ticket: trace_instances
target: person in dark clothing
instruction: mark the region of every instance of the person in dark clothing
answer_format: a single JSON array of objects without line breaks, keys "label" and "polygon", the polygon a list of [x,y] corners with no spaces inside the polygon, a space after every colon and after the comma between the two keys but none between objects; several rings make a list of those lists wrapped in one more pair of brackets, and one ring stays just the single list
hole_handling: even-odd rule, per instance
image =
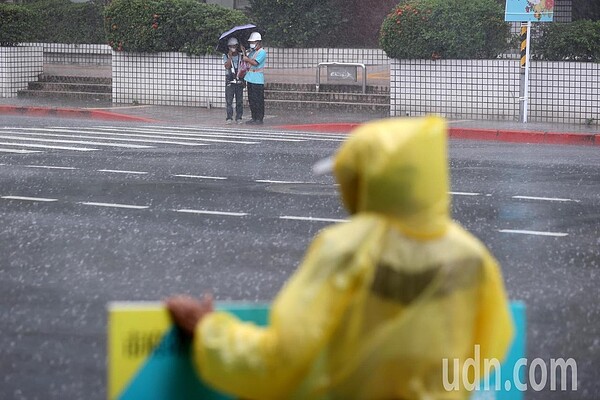
[{"label": "person in dark clothing", "polygon": [[265,82],[264,75],[264,69],[268,52],[262,46],[262,39],[261,34],[257,32],[253,32],[249,37],[250,51],[248,55],[243,57],[243,61],[247,62],[251,66],[244,79],[247,83],[248,91],[248,97],[252,118],[247,124],[263,124],[265,108],[264,93],[264,86]]},{"label": "person in dark clothing", "polygon": [[240,46],[238,40],[235,38],[230,38],[228,42],[229,53],[223,55],[223,62],[226,73],[226,85],[225,89],[226,107],[226,123],[231,124],[233,120],[233,101],[235,97],[236,105],[235,107],[236,113],[235,119],[238,124],[242,123],[243,109],[243,97],[244,81],[239,77],[240,65],[243,56],[240,50]]}]

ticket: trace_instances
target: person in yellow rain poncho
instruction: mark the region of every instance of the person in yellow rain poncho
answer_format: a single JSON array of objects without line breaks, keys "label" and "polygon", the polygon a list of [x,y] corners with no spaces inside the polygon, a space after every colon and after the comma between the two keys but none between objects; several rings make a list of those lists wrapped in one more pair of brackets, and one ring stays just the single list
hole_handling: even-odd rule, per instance
[{"label": "person in yellow rain poncho", "polygon": [[[319,233],[309,248],[302,263],[274,300],[267,328],[241,322],[226,312],[211,312],[210,298],[199,302],[183,297],[168,298],[167,305],[176,323],[192,333],[195,363],[204,380],[219,389],[244,399],[466,399],[469,394],[464,387],[451,391],[444,389],[443,359],[460,361],[460,367],[478,351],[479,358],[502,360],[512,340],[513,325],[499,267],[484,245],[451,220],[446,142],[447,128],[444,120],[437,117],[411,119],[389,119],[366,124],[356,129],[334,158],[334,173],[340,185],[342,200],[352,216],[349,222],[332,225]],[[454,371],[448,372],[450,381]]]}]

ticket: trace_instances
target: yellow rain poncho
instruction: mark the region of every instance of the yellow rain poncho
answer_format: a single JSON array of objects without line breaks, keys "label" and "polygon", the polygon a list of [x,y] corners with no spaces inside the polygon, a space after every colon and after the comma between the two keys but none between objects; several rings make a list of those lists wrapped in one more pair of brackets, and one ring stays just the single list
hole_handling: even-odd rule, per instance
[{"label": "yellow rain poncho", "polygon": [[[447,127],[442,118],[428,117],[416,119],[389,119],[360,126],[344,144],[335,158],[334,171],[340,185],[343,201],[352,215],[350,222],[337,224],[323,230],[312,243],[302,263],[273,302],[268,328],[240,322],[230,314],[219,312],[209,314],[197,325],[194,341],[194,359],[204,380],[224,391],[245,399],[466,399],[466,390],[446,391],[443,386],[442,361],[445,357],[452,368],[454,358],[461,362],[474,357],[477,344],[480,359],[502,359],[512,339],[513,328],[500,270],[484,245],[450,219],[446,146]],[[453,373],[450,369],[447,381],[452,382]]]}]

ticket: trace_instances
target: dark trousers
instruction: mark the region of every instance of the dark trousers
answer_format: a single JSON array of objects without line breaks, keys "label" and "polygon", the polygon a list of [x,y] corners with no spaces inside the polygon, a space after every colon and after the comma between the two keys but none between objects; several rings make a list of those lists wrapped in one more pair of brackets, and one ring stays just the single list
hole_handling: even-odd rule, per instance
[{"label": "dark trousers", "polygon": [[236,84],[227,84],[225,89],[226,107],[226,117],[228,120],[233,118],[233,102],[234,96],[236,101],[236,121],[242,119],[243,111],[243,85],[240,83]]},{"label": "dark trousers", "polygon": [[254,84],[247,82],[248,92],[248,97],[251,114],[253,120],[262,121],[264,117],[264,108],[265,110],[264,101],[264,85],[260,84]]}]

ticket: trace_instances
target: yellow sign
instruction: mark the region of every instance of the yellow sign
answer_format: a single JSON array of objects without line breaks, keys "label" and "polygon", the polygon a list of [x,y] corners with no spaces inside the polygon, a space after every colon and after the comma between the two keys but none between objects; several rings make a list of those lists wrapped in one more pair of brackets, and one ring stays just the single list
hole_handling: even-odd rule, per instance
[{"label": "yellow sign", "polygon": [[109,308],[108,354],[109,360],[108,395],[109,399],[117,399],[137,373],[140,368],[147,360],[172,325],[168,312],[161,303],[110,303]]},{"label": "yellow sign", "polygon": [[[108,321],[108,400],[234,400],[231,396],[215,391],[202,382],[194,369],[190,355],[190,341],[181,335],[178,330],[173,328],[169,314],[162,303],[110,303]],[[512,303],[512,310],[518,334],[502,367],[501,382],[510,381],[511,386],[501,385],[500,391],[476,391],[470,400],[522,400],[522,394],[514,384],[515,378],[524,383],[524,369],[518,369],[518,378],[513,374],[519,359],[525,355],[526,332],[525,306],[520,303]],[[217,303],[216,308],[230,312],[244,321],[251,321],[259,325],[266,325],[268,320],[268,305],[260,304],[228,303]]]},{"label": "yellow sign", "polygon": [[[171,319],[162,302],[115,302],[108,305],[108,400],[180,400],[184,399],[205,400],[229,400],[233,398],[210,388],[201,381],[194,368],[190,354],[190,340],[173,327]],[[245,321],[251,321],[260,325],[266,325],[268,317],[268,306],[259,304],[228,303],[217,303],[215,308],[228,311]]]}]

